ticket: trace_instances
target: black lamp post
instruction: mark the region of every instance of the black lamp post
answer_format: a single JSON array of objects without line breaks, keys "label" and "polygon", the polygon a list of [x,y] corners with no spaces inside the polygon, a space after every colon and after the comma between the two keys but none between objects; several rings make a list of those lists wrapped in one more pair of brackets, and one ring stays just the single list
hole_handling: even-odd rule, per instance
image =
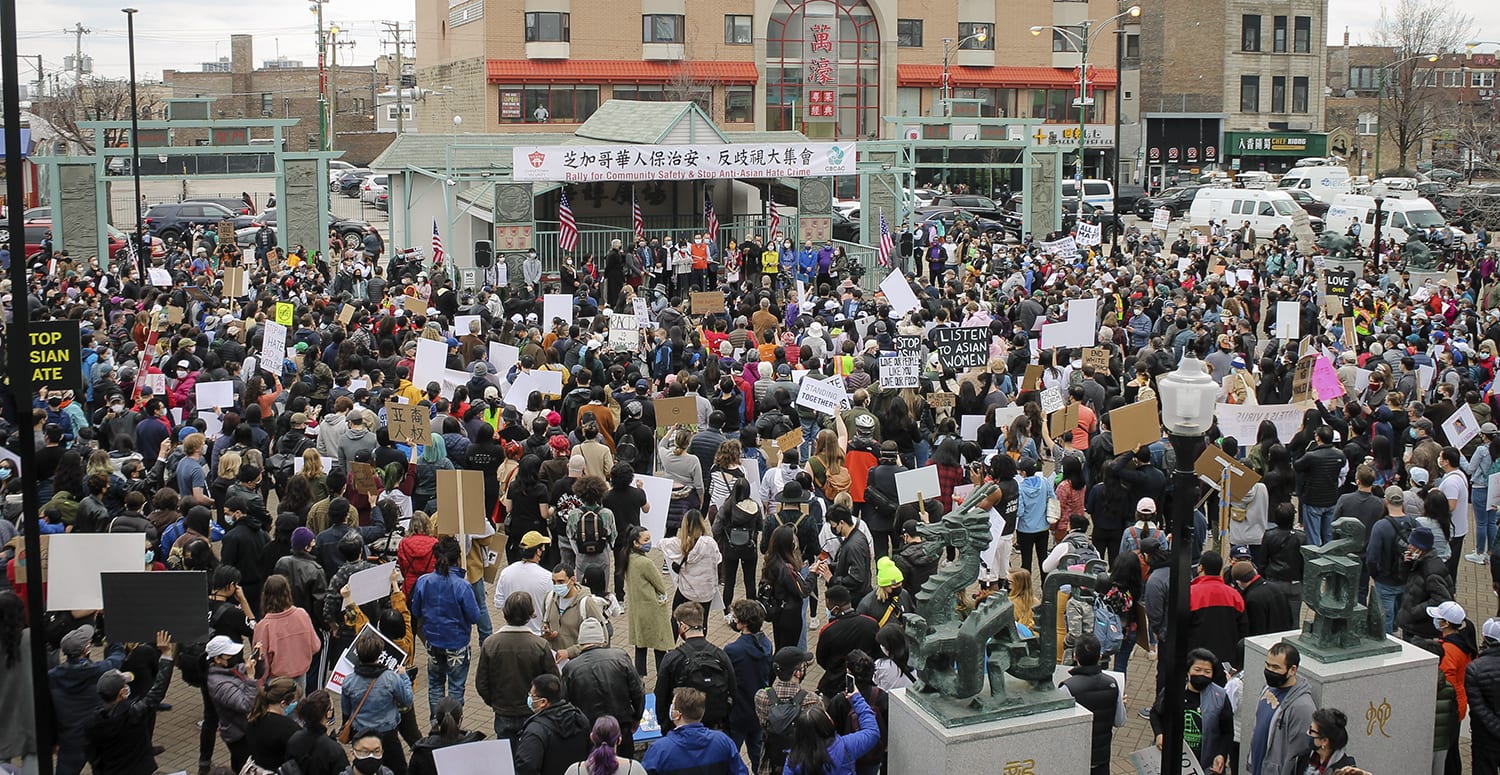
[{"label": "black lamp post", "polygon": [[1163,425],[1166,429],[1176,457],[1176,468],[1173,473],[1172,518],[1172,569],[1170,579],[1167,643],[1161,646],[1167,649],[1164,706],[1164,728],[1161,772],[1166,773],[1180,772],[1183,755],[1183,709],[1188,653],[1186,634],[1190,612],[1189,582],[1193,529],[1193,512],[1197,501],[1198,481],[1193,466],[1206,434],[1212,425],[1217,388],[1201,362],[1190,351],[1176,370],[1157,379],[1162,405]]},{"label": "black lamp post", "polygon": [[145,232],[142,201],[138,128],[138,110],[134,28],[133,19],[138,10],[134,8],[125,8],[121,10],[127,15],[127,23],[130,83],[132,168],[134,183],[135,215],[135,228],[131,236],[137,259],[137,270],[142,281],[146,280],[148,263],[151,251],[149,238]]},{"label": "black lamp post", "polygon": [[1374,234],[1371,241],[1371,247],[1373,255],[1375,274],[1379,274],[1381,270],[1381,250],[1383,239],[1383,197],[1376,196],[1374,200],[1374,222],[1373,226]]}]

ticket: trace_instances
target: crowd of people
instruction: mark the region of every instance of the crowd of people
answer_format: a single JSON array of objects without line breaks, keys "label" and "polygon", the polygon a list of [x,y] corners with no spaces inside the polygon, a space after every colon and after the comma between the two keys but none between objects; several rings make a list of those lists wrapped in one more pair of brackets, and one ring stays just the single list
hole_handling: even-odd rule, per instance
[{"label": "crowd of people", "polygon": [[[5,571],[0,611],[0,760],[37,756],[25,643],[45,637],[58,772],[152,773],[152,733],[174,673],[202,696],[197,772],[435,773],[434,750],[487,738],[463,723],[466,704],[490,708],[495,738],[511,740],[516,773],[883,773],[890,692],[920,684],[910,653],[916,592],[954,556],[923,531],[984,485],[991,532],[977,582],[954,602],[962,616],[1003,593],[1023,635],[1036,636],[1038,605],[1057,605],[1064,689],[1094,714],[1092,772],[1110,771],[1112,731],[1128,717],[1120,676],[1156,657],[1156,695],[1136,708],[1161,733],[1169,676],[1186,676],[1185,744],[1210,772],[1357,773],[1342,711],[1317,707],[1290,642],[1271,648],[1252,729],[1235,724],[1246,636],[1297,629],[1302,618],[1303,547],[1329,543],[1344,517],[1363,523],[1364,592],[1391,631],[1442,655],[1434,758],[1456,773],[1459,719],[1472,709],[1474,771],[1494,773],[1500,747],[1500,618],[1477,627],[1453,598],[1461,561],[1495,567],[1496,516],[1484,489],[1500,465],[1493,390],[1500,299],[1486,245],[1451,246],[1441,283],[1402,276],[1396,255],[1367,261],[1340,315],[1323,302],[1322,257],[1281,236],[1252,248],[1221,226],[1194,240],[1135,230],[1073,256],[990,239],[958,225],[948,234],[903,230],[891,258],[918,298],[908,310],[861,286],[835,249],[748,234],[740,241],[643,239],[544,276],[534,250],[511,287],[462,287],[454,267],[385,257],[378,237],[321,254],[209,244],[195,262],[176,248],[156,261],[173,282],[158,285],[137,268],[54,254],[36,256],[29,286],[0,289],[36,317],[79,322],[82,378],[40,387],[29,408],[3,396],[7,446],[32,445],[43,507],[34,520],[20,511],[23,476],[13,455],[0,461]],[[49,611],[45,633],[25,628],[26,562],[19,533],[139,533],[144,571],[201,570],[208,578],[211,637],[192,643],[105,643],[98,611]],[[1163,437],[1117,451],[1110,413],[1156,395],[1156,379],[1192,357],[1206,364],[1225,404],[1288,404],[1297,363],[1306,350],[1334,359],[1343,396],[1310,402],[1293,434],[1267,420],[1247,439],[1212,430],[1197,443],[1242,460],[1259,480],[1236,500],[1209,497],[1184,535],[1167,519],[1176,454]],[[1076,348],[1039,348],[1040,322],[1062,320],[1072,299],[1093,299],[1107,366]],[[484,531],[456,535],[438,481],[451,470],[481,472],[484,485]],[[988,360],[964,369],[939,357],[931,332],[952,326],[986,330]],[[1170,550],[1185,542],[1193,557],[1192,618],[1168,631]],[[1042,601],[1046,574],[1100,563],[1108,570],[1098,592]],[[892,387],[880,367],[899,335],[923,339],[918,384]],[[802,385],[836,376],[848,407],[822,414],[797,401]],[[392,562],[389,594],[356,603],[351,576]],[[390,401],[426,413],[421,444],[392,435]],[[933,465],[938,490],[902,499],[897,475]],[[421,340],[445,346],[442,381],[415,374]],[[262,351],[279,302],[294,305],[283,352]],[[610,313],[641,311],[648,313],[628,345],[610,333]],[[1465,407],[1481,425],[1474,439],[1450,440],[1444,423]],[[1276,338],[1278,302],[1295,302],[1301,338]],[[229,406],[201,407],[195,384],[230,382]],[[1057,432],[1040,405],[1052,390],[1077,422]],[[572,295],[571,319],[544,319],[544,291]],[[559,392],[510,395],[539,372],[558,375]],[[691,398],[690,417],[658,421],[659,402]],[[704,315],[686,292],[718,289],[723,305]],[[1189,664],[1165,664],[1167,638],[1187,638]],[[670,480],[669,501],[648,499],[641,476]],[[232,297],[225,269],[249,274],[247,293]],[[722,644],[707,637],[719,617],[734,635]],[[1117,622],[1117,637],[1096,638],[1097,619]],[[774,445],[800,429],[802,444]]]}]

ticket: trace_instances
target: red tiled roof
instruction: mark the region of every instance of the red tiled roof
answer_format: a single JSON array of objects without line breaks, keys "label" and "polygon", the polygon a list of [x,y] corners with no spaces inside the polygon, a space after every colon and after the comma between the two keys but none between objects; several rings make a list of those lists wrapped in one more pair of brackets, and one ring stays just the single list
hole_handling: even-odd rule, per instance
[{"label": "red tiled roof", "polygon": [[[624,83],[665,84],[681,78],[682,64],[669,62],[606,60],[492,60],[487,61],[488,82],[494,84],[529,83]],[[690,78],[694,81],[731,84],[756,84],[759,79],[755,63],[746,61],[693,61],[686,64]]]},{"label": "red tiled roof", "polygon": [[[950,70],[951,83],[956,88],[1076,88],[1078,81],[1076,71],[1072,68],[1009,66],[980,67],[952,66]],[[903,86],[920,86],[939,87],[942,80],[942,66],[930,64],[897,64],[898,85]],[[1112,89],[1117,85],[1117,72],[1113,69],[1095,68],[1093,85],[1099,88]]]}]

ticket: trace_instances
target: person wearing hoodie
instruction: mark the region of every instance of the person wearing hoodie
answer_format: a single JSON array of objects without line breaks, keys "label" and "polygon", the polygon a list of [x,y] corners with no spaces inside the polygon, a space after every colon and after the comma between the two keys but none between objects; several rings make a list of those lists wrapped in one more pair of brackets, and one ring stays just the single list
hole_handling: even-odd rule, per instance
[{"label": "person wearing hoodie", "polygon": [[516,775],[563,775],[569,767],[587,757],[591,749],[590,738],[591,725],[586,715],[577,707],[562,698],[561,681],[557,675],[545,674],[533,679],[526,703],[532,712],[523,725],[514,743],[513,754]]},{"label": "person wearing hoodie", "polygon": [[220,558],[223,563],[238,568],[241,575],[241,585],[256,614],[260,614],[261,590],[264,580],[259,560],[261,553],[270,541],[260,521],[249,511],[243,495],[229,498],[225,508],[224,520],[230,527],[220,544]]},{"label": "person wearing hoodie", "polygon": [[120,669],[126,657],[124,644],[110,643],[103,660],[97,662],[90,659],[90,645],[95,633],[94,626],[85,624],[63,636],[59,645],[63,663],[49,669],[48,675],[52,704],[57,756],[54,772],[58,775],[79,775],[85,763],[84,738],[85,727],[91,713],[99,704],[96,686],[100,677],[107,672]]},{"label": "person wearing hoodie", "polygon": [[1016,529],[1022,567],[1031,572],[1033,555],[1039,567],[1048,554],[1047,542],[1049,533],[1047,519],[1048,500],[1053,496],[1053,489],[1039,472],[1037,460],[1024,456],[1017,466],[1020,472],[1019,485],[1018,523]]},{"label": "person wearing hoodie", "polygon": [[132,695],[129,687],[135,676],[112,668],[100,676],[95,684],[98,703],[95,710],[85,716],[85,754],[94,774],[101,775],[151,775],[157,768],[151,743],[156,716],[169,687],[173,670],[172,642],[168,632],[157,633],[156,647],[161,655],[155,678],[149,690],[139,698]]},{"label": "person wearing hoodie", "polygon": [[467,581],[459,544],[453,536],[443,536],[434,547],[435,566],[433,572],[421,577],[414,586],[410,601],[412,618],[418,622],[427,650],[428,697],[430,714],[436,724],[438,703],[447,696],[462,702],[469,670],[471,633],[481,616],[473,589]]},{"label": "person wearing hoodie", "polygon": [[1292,644],[1283,640],[1269,648],[1265,662],[1264,674],[1266,685],[1256,705],[1249,743],[1249,775],[1302,775],[1294,767],[1298,757],[1304,756],[1312,749],[1312,740],[1307,734],[1316,706],[1310,685],[1300,680],[1300,651]]},{"label": "person wearing hoodie", "polygon": [[[748,771],[733,740],[725,733],[704,726],[702,720],[706,705],[705,693],[691,687],[678,687],[672,693],[672,699],[666,714],[671,726],[662,739],[651,745],[641,763],[651,775],[748,775]],[[869,728],[875,728],[874,713],[870,713]],[[819,707],[815,712],[827,719],[826,714]]]},{"label": "person wearing hoodie", "polygon": [[243,644],[226,636],[218,635],[209,640],[205,650],[208,661],[206,688],[218,718],[218,731],[230,753],[232,771],[239,772],[250,755],[249,744],[246,738],[248,730],[248,715],[253,706],[257,691],[255,679],[257,651],[242,657]]},{"label": "person wearing hoodie", "polygon": [[[348,413],[345,419],[347,427],[335,443],[337,465],[346,472],[351,472],[351,463],[359,452],[367,452],[373,454],[378,444],[375,435],[366,426],[366,413],[361,410],[353,410]],[[320,431],[320,437],[329,432],[326,428]]]},{"label": "person wearing hoodie", "polygon": [[938,557],[942,550],[929,551],[920,533],[920,528],[923,523],[915,519],[908,519],[902,525],[901,538],[902,544],[892,559],[904,579],[904,583],[912,589],[920,590],[938,569]]},{"label": "person wearing hoodie", "polygon": [[1417,639],[1414,644],[1440,656],[1439,668],[1444,680],[1454,689],[1456,697],[1456,720],[1450,727],[1450,733],[1445,743],[1445,771],[1456,775],[1462,769],[1458,742],[1458,722],[1467,716],[1468,707],[1465,677],[1467,668],[1478,654],[1478,649],[1474,625],[1466,617],[1466,612],[1457,602],[1449,600],[1428,608],[1427,613],[1440,634],[1437,640]]},{"label": "person wearing hoodie", "polygon": [[733,666],[735,675],[736,698],[730,709],[729,734],[737,747],[744,744],[751,763],[761,760],[763,738],[755,707],[755,694],[762,688],[770,685],[773,648],[771,640],[762,632],[764,625],[764,607],[753,599],[735,600],[731,607],[733,626],[740,634],[738,638],[725,645],[724,650]]},{"label": "person wearing hoodie", "polygon": [[463,706],[460,698],[446,697],[437,703],[430,734],[413,744],[408,769],[408,775],[439,775],[432,752],[437,749],[485,740],[485,735],[477,730],[464,731],[462,727]]},{"label": "person wearing hoodie", "polygon": [[1408,546],[1403,556],[1404,588],[1397,614],[1397,624],[1408,639],[1422,638],[1436,639],[1438,634],[1430,616],[1426,612],[1428,608],[1453,599],[1453,588],[1446,564],[1437,557],[1434,549],[1436,542],[1433,532],[1425,527],[1416,527],[1408,537]]}]

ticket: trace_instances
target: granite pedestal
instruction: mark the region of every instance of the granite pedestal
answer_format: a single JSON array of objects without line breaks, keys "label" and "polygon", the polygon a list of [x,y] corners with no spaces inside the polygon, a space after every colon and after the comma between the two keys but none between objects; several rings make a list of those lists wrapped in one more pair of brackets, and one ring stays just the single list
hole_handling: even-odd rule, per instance
[{"label": "granite pedestal", "polygon": [[1092,714],[1078,705],[1037,714],[948,728],[906,697],[906,689],[890,692],[888,721],[889,737],[889,772],[894,773],[988,773],[992,775],[1084,775],[1089,771]]},{"label": "granite pedestal", "polygon": [[[1436,655],[1389,636],[1387,640],[1400,646],[1399,651],[1325,664],[1302,651],[1298,680],[1309,684],[1318,708],[1337,708],[1348,716],[1349,743],[1345,750],[1365,768],[1384,773],[1424,773],[1432,771],[1434,721],[1439,660]],[[1245,640],[1243,693],[1238,715],[1242,739],[1242,772],[1248,771],[1248,760],[1257,704],[1265,686],[1263,672],[1269,648],[1297,631],[1253,637]]]}]

